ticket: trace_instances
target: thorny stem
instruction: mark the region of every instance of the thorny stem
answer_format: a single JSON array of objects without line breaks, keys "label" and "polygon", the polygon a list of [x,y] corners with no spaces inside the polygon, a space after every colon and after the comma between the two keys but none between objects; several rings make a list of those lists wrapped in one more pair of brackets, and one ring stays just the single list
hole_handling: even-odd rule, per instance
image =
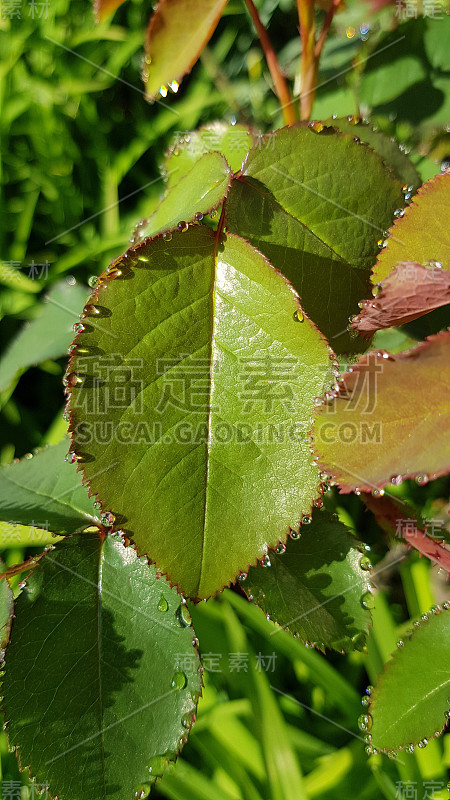
[{"label": "thorny stem", "polygon": [[293,124],[296,120],[296,113],[292,102],[290,92],[286,80],[281,71],[276,54],[269,37],[267,31],[260,18],[257,10],[252,0],[245,0],[248,9],[256,29],[271,75],[274,85],[275,91],[280,102],[284,120],[286,124]]},{"label": "thorny stem", "polygon": [[326,15],[321,32],[316,43],[316,34],[314,0],[297,0],[302,45],[301,62],[301,77],[300,110],[301,120],[308,120],[311,115],[316,91],[318,69],[321,53],[335,13],[342,0],[333,0],[331,6]]}]

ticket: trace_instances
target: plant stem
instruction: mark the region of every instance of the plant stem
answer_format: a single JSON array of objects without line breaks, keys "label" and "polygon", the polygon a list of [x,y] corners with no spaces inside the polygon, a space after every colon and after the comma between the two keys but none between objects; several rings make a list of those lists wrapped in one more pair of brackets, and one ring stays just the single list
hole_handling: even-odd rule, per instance
[{"label": "plant stem", "polygon": [[256,29],[274,85],[275,91],[280,102],[284,120],[286,124],[293,124],[296,120],[296,116],[295,109],[292,102],[290,92],[286,80],[281,71],[274,48],[273,47],[266,29],[259,16],[258,11],[252,0],[245,0],[248,9]]},{"label": "plant stem", "polygon": [[311,116],[316,90],[318,69],[321,53],[335,13],[342,0],[333,0],[332,4],[326,15],[321,32],[316,43],[316,33],[314,0],[297,0],[302,45],[301,64],[301,81],[300,108],[301,120],[307,120]]}]

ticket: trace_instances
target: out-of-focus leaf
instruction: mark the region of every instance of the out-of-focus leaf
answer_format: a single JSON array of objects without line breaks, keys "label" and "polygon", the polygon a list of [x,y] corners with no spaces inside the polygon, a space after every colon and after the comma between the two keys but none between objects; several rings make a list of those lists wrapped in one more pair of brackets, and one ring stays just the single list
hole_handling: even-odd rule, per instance
[{"label": "out-of-focus leaf", "polygon": [[397,178],[405,184],[412,185],[415,190],[420,186],[421,182],[420,176],[409,158],[400,148],[398,143],[359,117],[350,115],[344,118],[330,119],[326,122],[344,133],[350,133],[369,145],[382,157],[387,165],[393,169]]},{"label": "out-of-focus leaf", "polygon": [[146,57],[143,76],[148,98],[153,100],[158,96],[167,94],[168,86],[177,89],[185,74],[189,72],[212,35],[228,0],[159,0],[148,27],[146,42]]},{"label": "out-of-focus leaf", "polygon": [[134,242],[156,234],[164,230],[173,230],[180,222],[192,222],[199,214],[201,218],[219,205],[224,199],[229,189],[231,178],[231,171],[224,157],[216,152],[203,154],[188,172],[177,179],[178,171],[176,163],[172,164],[172,173],[177,181],[169,190],[154,213],[147,219],[140,222],[136,229]]},{"label": "out-of-focus leaf", "polygon": [[218,121],[192,132],[187,131],[171,146],[166,155],[163,168],[169,187],[177,183],[183,176],[187,174],[205,153],[216,151],[221,153],[226,159],[233,173],[239,171],[247,153],[254,143],[254,138],[250,130],[242,125],[230,125]]},{"label": "out-of-focus leaf", "polygon": [[312,522],[301,526],[299,540],[288,539],[285,551],[283,545],[279,548],[281,552],[270,553],[270,566],[259,566],[250,570],[242,587],[272,619],[295,635],[322,648],[345,649],[361,649],[364,645],[370,622],[370,614],[360,601],[368,591],[368,559],[362,556],[344,525],[337,520],[328,512],[323,509],[312,513]]},{"label": "out-of-focus leaf", "polygon": [[368,292],[368,271],[373,264],[379,249],[378,242],[393,218],[394,211],[403,201],[400,183],[384,165],[379,155],[354,142],[353,137],[338,132],[319,123],[313,130],[305,126],[293,126],[269,134],[250,151],[243,166],[242,175],[234,180],[226,204],[226,226],[245,238],[265,254],[272,264],[290,280],[300,295],[303,307],[319,328],[329,339],[334,350],[345,353],[355,347],[346,330],[349,316],[358,312],[357,302]]},{"label": "out-of-focus leaf", "polygon": [[65,282],[61,282],[55,285],[44,300],[40,315],[24,326],[0,360],[0,390],[6,389],[13,380],[31,366],[41,363],[46,360],[58,358],[66,354],[73,335],[73,325],[78,319],[88,292],[87,288],[77,285],[70,286]]},{"label": "out-of-focus leaf", "polygon": [[46,448],[30,458],[25,457],[19,464],[6,465],[0,469],[0,519],[11,524],[15,522],[61,534],[69,534],[98,523],[94,506],[73,465],[64,460],[68,450],[69,444],[66,439],[57,445]]},{"label": "out-of-focus leaf", "polygon": [[134,549],[99,533],[79,535],[60,542],[38,562],[16,604],[16,616],[7,652],[3,704],[11,743],[17,747],[22,766],[28,766],[39,783],[49,782],[52,794],[78,800],[106,797],[131,800],[158,777],[176,756],[192,724],[201,685],[200,665],[189,617],[175,590],[146,563],[140,563]]},{"label": "out-of-focus leaf", "polygon": [[[450,611],[438,605],[404,642],[404,644],[393,656],[385,667],[371,696],[371,702],[368,710],[369,722],[367,729],[371,729],[372,744],[377,750],[389,751],[415,746],[424,747],[428,739],[440,732],[449,718],[450,704]],[[362,727],[366,722],[362,719]]]},{"label": "out-of-focus leaf", "polygon": [[435,309],[450,303],[450,271],[429,267],[425,267],[413,262],[404,262],[398,264],[394,271],[384,279],[379,292],[376,296],[365,302],[359,315],[354,319],[352,324],[360,333],[369,338],[379,329],[402,325],[419,317]]},{"label": "out-of-focus leaf", "polygon": [[102,22],[116,10],[125,0],[95,0],[94,5],[94,9],[97,21]]},{"label": "out-of-focus leaf", "polygon": [[450,470],[450,438],[442,433],[450,428],[450,332],[428,337],[424,343],[414,349],[393,355],[381,352],[373,352],[360,358],[359,362],[345,374],[337,392],[317,412],[314,430],[314,446],[321,466],[340,486],[342,492],[358,491],[377,492],[391,481],[414,477],[423,483]]},{"label": "out-of-focus leaf", "polygon": [[[307,436],[313,400],[333,378],[329,346],[308,318],[303,317],[297,296],[288,282],[253,247],[235,235],[196,224],[183,233],[175,232],[169,242],[161,236],[130,249],[100,284],[86,307],[85,328],[75,339],[68,375],[70,429],[85,479],[130,538],[191,598],[213,595],[288,534],[310,510],[320,480],[312,461]],[[89,321],[101,316],[101,325],[93,327]]]},{"label": "out-of-focus leaf", "polygon": [[450,232],[448,222],[450,215],[450,174],[440,174],[423,184],[402,217],[396,220],[389,231],[390,235],[386,246],[382,251],[373,270],[372,280],[376,283],[383,281],[396,266],[398,262],[408,260],[432,266],[440,265],[444,269],[450,270]]}]

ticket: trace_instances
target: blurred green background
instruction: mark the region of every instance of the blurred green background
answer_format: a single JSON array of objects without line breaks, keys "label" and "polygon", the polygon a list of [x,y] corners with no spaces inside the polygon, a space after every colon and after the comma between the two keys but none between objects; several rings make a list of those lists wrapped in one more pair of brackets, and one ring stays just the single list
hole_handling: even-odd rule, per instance
[{"label": "blurred green background", "polygon": [[[216,119],[250,125],[261,133],[283,125],[261,50],[242,0],[231,0],[213,38],[178,93],[150,106],[144,99],[141,78],[145,29],[150,7],[136,0],[128,0],[107,22],[96,26],[89,0],[2,0],[0,11],[1,194],[0,301],[2,354],[0,358],[0,459],[3,464],[64,436],[62,377],[73,326],[85,302],[88,281],[125,250],[135,224],[153,210],[165,187],[159,171],[167,146],[183,133]],[[378,582],[373,629],[366,652],[346,656],[313,651],[267,622],[262,612],[231,590],[191,611],[207,669],[198,720],[176,766],[153,788],[152,796],[188,800],[263,800],[441,798],[447,797],[450,739],[448,733],[414,754],[401,753],[395,760],[381,755],[367,756],[357,722],[366,685],[373,683],[405,629],[434,603],[449,597],[444,575],[399,543],[393,548],[357,497],[340,498],[330,489],[325,500],[370,551],[373,563],[383,567],[383,579]],[[315,119],[361,113],[402,145],[426,180],[450,159],[450,18],[443,3],[389,4],[348,1],[337,15],[323,53],[314,113]],[[298,93],[300,44],[294,0],[264,0],[257,4],[293,89]],[[53,541],[47,532],[12,525],[0,527],[0,555],[9,567]],[[441,479],[423,488],[409,482],[396,489],[428,518],[441,523],[448,519],[449,480]],[[19,770],[3,733],[0,741],[2,796],[30,800],[36,792]],[[230,664],[230,653],[248,652],[247,669]],[[381,346],[404,347],[410,340],[401,333]],[[18,576],[12,581],[16,592],[20,591]],[[408,335],[421,335],[420,327]]]}]

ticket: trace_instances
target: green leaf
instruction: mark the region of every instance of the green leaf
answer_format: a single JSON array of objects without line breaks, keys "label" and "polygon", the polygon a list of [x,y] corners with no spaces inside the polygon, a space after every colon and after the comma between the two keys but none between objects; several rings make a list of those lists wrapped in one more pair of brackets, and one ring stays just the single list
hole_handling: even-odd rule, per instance
[{"label": "green leaf", "polygon": [[361,556],[353,538],[342,523],[334,519],[334,515],[323,509],[305,520],[313,522],[301,526],[298,539],[289,538],[285,551],[269,553],[270,565],[250,569],[242,587],[271,618],[296,636],[321,648],[348,649],[360,649],[364,645],[370,621],[370,614],[362,604],[362,598],[368,591],[368,559]]},{"label": "green leaf", "polygon": [[147,32],[146,45],[146,57],[143,77],[148,98],[153,100],[158,96],[166,96],[169,87],[176,91],[184,75],[189,72],[212,35],[228,0],[160,0],[150,20]]},{"label": "green leaf", "polygon": [[333,477],[343,493],[365,491],[380,495],[380,489],[391,482],[396,483],[415,476],[422,485],[450,470],[450,441],[443,433],[450,426],[450,373],[448,366],[450,343],[450,331],[430,337],[418,347],[393,355],[379,350],[364,356],[343,377],[338,389],[318,411],[314,427],[314,446],[322,469]]},{"label": "green leaf", "polygon": [[353,141],[353,137],[339,133],[318,123],[317,130],[302,126],[286,128],[268,135],[248,155],[240,177],[233,182],[226,206],[227,227],[245,238],[264,253],[274,266],[290,280],[300,295],[304,309],[327,337],[336,351],[345,352],[355,347],[346,330],[350,314],[358,313],[357,301],[367,295],[368,271],[374,262],[379,248],[377,243],[392,220],[394,211],[403,201],[400,182],[394,179],[378,155]]},{"label": "green leaf", "polygon": [[224,157],[218,153],[210,152],[200,157],[192,168],[178,180],[178,170],[175,164],[170,172],[177,180],[174,186],[167,193],[154,213],[146,220],[142,220],[136,230],[134,243],[147,237],[152,236],[165,230],[172,230],[180,223],[193,221],[197,215],[202,217],[222,203],[229,189],[231,178],[231,171]]},{"label": "green leaf", "polygon": [[[8,644],[13,611],[13,595],[10,586],[6,577],[0,578],[0,666],[2,665],[4,654],[4,648]],[[0,558],[0,572],[3,572],[5,566],[2,560]]]},{"label": "green leaf", "polygon": [[396,98],[415,84],[427,77],[427,71],[426,58],[423,43],[424,23],[423,19],[414,19],[399,25],[376,42],[374,50],[366,60],[365,69],[362,76],[359,91],[364,104],[372,108],[390,101]]},{"label": "green leaf", "polygon": [[349,116],[344,118],[330,119],[325,122],[335,127],[343,133],[349,133],[360,138],[362,142],[366,143],[377,153],[382,157],[387,166],[393,169],[396,177],[404,184],[412,185],[415,190],[420,186],[421,182],[419,174],[409,158],[400,148],[399,144],[394,140],[374,127],[369,123],[361,118],[354,116]]},{"label": "green leaf", "polygon": [[395,221],[389,231],[390,235],[387,245],[382,251],[374,268],[372,277],[374,284],[384,280],[396,266],[399,261],[412,261],[433,266],[440,265],[444,269],[450,270],[450,235],[448,223],[450,212],[450,175],[445,173],[436,176],[421,187],[402,217]]},{"label": "green leaf", "polygon": [[140,562],[133,548],[127,548],[110,536],[86,534],[63,540],[38,563],[16,603],[16,616],[6,657],[6,673],[3,685],[5,718],[9,721],[9,741],[17,747],[22,767],[28,766],[39,783],[49,782],[51,794],[78,800],[97,798],[133,799],[139,786],[148,784],[174,759],[190,728],[201,687],[200,665],[188,617],[175,590],[149,566]]},{"label": "green leaf", "polygon": [[447,603],[445,608],[439,606],[434,608],[420,626],[416,628],[387,664],[375,688],[370,695],[371,700],[369,714],[372,720],[371,743],[376,749],[386,751],[402,749],[411,745],[424,747],[427,739],[439,734],[450,717],[450,678],[448,666],[450,662],[450,615]]},{"label": "green leaf", "polygon": [[[86,309],[85,330],[76,338],[68,375],[72,440],[90,486],[127,534],[189,597],[206,597],[214,594],[273,546],[309,511],[320,480],[309,450],[307,435],[313,399],[332,379],[331,352],[321,335],[302,313],[294,290],[259,253],[238,237],[196,225],[166,241],[162,236],[130,250],[116,265],[122,277],[102,281]],[[89,325],[96,304],[103,317],[99,327]]]},{"label": "green leaf", "polygon": [[254,138],[251,132],[245,126],[237,124],[233,126],[217,121],[192,132],[186,131],[170,148],[166,155],[164,162],[164,173],[169,187],[175,184],[196,165],[203,154],[216,151],[224,156],[233,172],[239,171],[247,153],[254,143]]},{"label": "green leaf", "polygon": [[74,533],[92,525],[99,524],[94,506],[73,465],[64,460],[68,450],[68,443],[66,439],[57,445],[48,447],[30,458],[24,458],[18,464],[6,465],[0,469],[0,519],[11,524],[20,523],[62,534]]},{"label": "green leaf", "polygon": [[70,286],[65,282],[60,282],[53,287],[46,298],[38,316],[22,329],[0,360],[0,391],[7,388],[14,379],[18,377],[31,366],[66,355],[68,348],[73,337],[73,325],[77,320],[87,296],[88,289],[78,285]]}]

